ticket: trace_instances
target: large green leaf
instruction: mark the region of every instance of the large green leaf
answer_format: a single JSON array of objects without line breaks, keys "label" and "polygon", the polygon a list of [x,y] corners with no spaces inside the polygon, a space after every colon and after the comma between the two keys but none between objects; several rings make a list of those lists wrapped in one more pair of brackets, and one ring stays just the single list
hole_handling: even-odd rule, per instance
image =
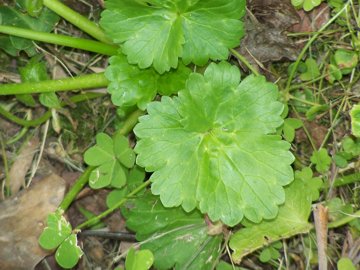
[{"label": "large green leaf", "polygon": [[[14,26],[44,32],[50,32],[53,28],[60,18],[54,13],[46,8],[42,11],[40,16],[38,18],[34,18],[29,15],[25,14],[14,8],[6,6],[0,6],[0,24],[3,25]],[[28,55],[33,55],[36,53],[34,44],[32,40],[25,39],[13,36],[8,36],[0,38],[0,48],[4,50],[11,55],[16,56],[21,50],[25,50]]]},{"label": "large green leaf", "polygon": [[213,64],[206,69],[204,76],[199,74],[191,74],[186,84],[186,89],[179,92],[179,96],[173,98],[163,97],[161,102],[153,102],[148,105],[148,115],[141,117],[140,122],[134,130],[139,140],[135,149],[138,154],[137,163],[148,171],[154,171],[152,177],[152,192],[159,196],[166,207],[182,205],[187,212],[198,206],[203,213],[207,213],[212,220],[220,220],[231,226],[240,222],[244,216],[255,222],[260,222],[262,218],[270,219],[276,216],[279,204],[284,202],[285,194],[282,186],[289,184],[293,179],[293,172],[290,165],[294,159],[289,150],[290,144],[281,140],[281,136],[271,135],[283,122],[281,116],[283,105],[277,101],[278,91],[275,85],[265,81],[264,77],[250,76],[240,83],[240,71],[235,67],[227,63]]},{"label": "large green leaf", "polygon": [[321,184],[321,180],[317,178],[311,178],[312,173],[309,168],[305,168],[302,172],[297,172],[295,181],[285,189],[286,197],[285,204],[280,207],[278,215],[274,220],[268,221],[264,221],[258,224],[247,222],[246,227],[241,229],[232,236],[230,240],[230,246],[233,250],[232,259],[237,263],[245,256],[251,253],[255,250],[281,239],[290,237],[294,235],[309,232],[312,227],[308,220],[311,210],[312,201],[317,198],[319,194],[318,191]]},{"label": "large green leaf", "polygon": [[127,220],[126,224],[128,228],[136,232],[136,238],[142,242],[141,249],[150,249],[154,255],[155,259],[154,265],[156,269],[175,269],[179,270],[184,269],[203,270],[212,269],[213,265],[221,254],[221,244],[223,237],[220,229],[220,234],[214,236],[209,234],[213,225],[207,226],[203,217],[199,211],[194,211],[190,213],[186,213],[180,208],[165,208],[157,197],[147,193],[142,196],[128,203],[127,208],[123,209],[123,213]]},{"label": "large green leaf", "polygon": [[138,64],[140,68],[146,68],[152,65],[160,74],[178,66],[178,58],[182,57],[185,64],[192,62],[198,65],[204,65],[209,59],[218,60],[227,58],[229,53],[228,49],[237,46],[244,32],[242,22],[238,21],[245,14],[245,0],[198,0],[194,1],[172,0],[160,1],[106,0],[106,9],[102,14],[101,25],[115,43],[121,44],[122,50],[127,56],[129,63]]},{"label": "large green leaf", "polygon": [[105,75],[110,82],[108,87],[108,91],[111,95],[113,104],[121,107],[124,106],[131,106],[136,105],[143,110],[146,108],[147,103],[153,100],[157,93],[168,95],[171,95],[184,88],[186,80],[191,71],[191,70],[182,64],[179,64],[178,69],[160,75],[152,68],[141,70],[138,66],[129,64],[125,56],[123,55],[118,55],[110,58],[110,64],[106,70]]}]

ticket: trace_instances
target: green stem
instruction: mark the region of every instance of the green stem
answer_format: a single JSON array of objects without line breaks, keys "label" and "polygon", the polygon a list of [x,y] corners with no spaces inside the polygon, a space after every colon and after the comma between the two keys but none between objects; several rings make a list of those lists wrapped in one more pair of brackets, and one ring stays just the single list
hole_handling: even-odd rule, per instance
[{"label": "green stem", "polygon": [[247,67],[251,72],[257,76],[259,76],[259,74],[257,70],[246,60],[247,59],[235,50],[234,49],[230,49],[231,53]]},{"label": "green stem", "polygon": [[[36,119],[32,120],[25,120],[14,115],[4,109],[0,106],[0,115],[19,125],[26,127],[35,127],[40,125],[47,121],[51,116],[51,110],[48,111],[40,117]],[[105,94],[97,93],[86,93],[84,94],[76,95],[70,98],[70,101],[74,103],[78,103],[83,101],[92,99],[100,97],[104,95]],[[62,101],[61,105],[62,107],[68,104]]]},{"label": "green stem", "polygon": [[68,91],[75,90],[92,88],[105,87],[108,85],[108,81],[103,73],[95,73],[95,74],[76,76],[78,77],[60,79],[54,80],[48,80],[37,82],[28,82],[16,84],[8,84],[0,85],[0,96],[3,95],[31,94],[40,93],[54,92],[61,91]]},{"label": "green stem", "polygon": [[334,221],[328,224],[328,228],[337,228],[342,226],[356,219],[359,219],[360,217],[360,210],[358,210],[358,211],[352,214],[348,214],[344,217],[340,219]]},{"label": "green stem", "polygon": [[111,40],[108,39],[103,31],[96,24],[80,14],[58,1],[56,0],[43,0],[43,4],[57,14],[69,22],[96,39],[105,43],[112,44]]},{"label": "green stem", "polygon": [[93,225],[100,221],[100,220],[119,208],[120,207],[124,204],[127,200],[135,195],[149,185],[151,182],[152,181],[148,180],[139,186],[131,192],[124,198],[110,208],[105,211],[99,215],[90,219],[87,221],[79,225],[75,228],[75,230],[79,230],[86,227]]},{"label": "green stem", "polygon": [[94,168],[95,167],[88,167],[78,179],[75,183],[71,188],[64,198],[62,202],[59,206],[58,209],[59,209],[64,212],[66,211],[74,199],[77,195],[83,188],[87,183],[89,180],[90,173],[91,173]]},{"label": "green stem", "polygon": [[35,41],[39,41],[53,44],[75,48],[97,53],[107,55],[116,55],[118,52],[118,47],[104,43],[87,39],[77,38],[72,37],[64,35],[36,31],[28,29],[10,26],[0,25],[0,33],[30,39]]},{"label": "green stem", "polygon": [[2,157],[4,169],[5,177],[5,184],[6,190],[5,195],[8,196],[10,195],[10,183],[9,170],[8,161],[6,153],[5,144],[4,139],[1,132],[0,133],[0,141]]},{"label": "green stem", "polygon": [[346,185],[355,183],[356,182],[360,182],[360,173],[354,173],[352,174],[337,178],[334,180],[333,187],[337,187]]},{"label": "green stem", "polygon": [[119,133],[125,135],[129,133],[133,128],[136,124],[138,120],[139,117],[144,114],[144,112],[140,110],[137,110],[132,113],[131,113],[123,124],[121,128],[119,129]]},{"label": "green stem", "polygon": [[290,72],[285,89],[285,93],[289,93],[290,89],[291,83],[294,77],[299,64],[306,52],[311,45],[324,30],[336,20],[347,7],[349,3],[348,1],[341,10],[324,25],[320,28],[318,32],[313,35],[304,47],[297,58],[297,59]]}]

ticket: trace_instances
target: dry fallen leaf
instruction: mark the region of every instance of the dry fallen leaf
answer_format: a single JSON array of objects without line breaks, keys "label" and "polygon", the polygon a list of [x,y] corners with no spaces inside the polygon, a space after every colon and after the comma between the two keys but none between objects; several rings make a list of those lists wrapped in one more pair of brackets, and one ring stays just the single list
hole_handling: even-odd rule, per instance
[{"label": "dry fallen leaf", "polygon": [[63,178],[53,174],[36,183],[28,189],[22,191],[15,196],[1,203],[0,204],[0,270],[6,270],[10,269],[25,270],[33,269],[49,252],[42,249],[38,243],[38,238],[44,228],[47,215],[55,210],[63,199],[66,187]]},{"label": "dry fallen leaf", "polygon": [[25,186],[25,177],[32,163],[33,158],[39,145],[39,140],[37,135],[36,135],[26,143],[20,150],[20,151],[11,167],[10,172],[9,170],[10,186],[11,194],[15,194],[19,191],[21,187]]}]

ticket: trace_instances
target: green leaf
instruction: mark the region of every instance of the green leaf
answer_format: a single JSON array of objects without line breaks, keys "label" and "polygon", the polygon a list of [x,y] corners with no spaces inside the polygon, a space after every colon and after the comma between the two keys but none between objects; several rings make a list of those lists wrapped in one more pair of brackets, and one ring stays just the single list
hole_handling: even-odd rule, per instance
[{"label": "green leaf", "polygon": [[349,160],[354,157],[356,157],[360,155],[360,139],[358,138],[355,139],[355,140],[349,137],[344,137],[342,141],[342,146],[344,150],[344,152],[351,155],[352,156],[347,156],[347,160]]},{"label": "green leaf", "polygon": [[26,0],[25,3],[26,10],[31,16],[36,17],[40,15],[43,7],[43,0]]},{"label": "green leaf", "polygon": [[[47,73],[46,64],[42,61],[41,60],[42,56],[36,56],[32,58],[31,58],[29,62],[27,63],[25,67],[19,68],[19,73],[21,77],[21,81],[24,82],[38,82],[49,79],[49,77]],[[23,103],[27,106],[34,107],[36,104],[36,102],[32,96],[33,95],[27,94],[22,94],[20,95],[16,95],[17,100]],[[49,94],[41,94],[40,97],[40,102],[42,97],[47,95]],[[51,94],[57,96],[53,93],[49,93]],[[58,101],[58,105],[60,105],[60,102]]]},{"label": "green leaf", "polygon": [[322,0],[291,0],[292,5],[297,8],[301,8],[301,7],[306,11],[310,11],[321,4]]},{"label": "green leaf", "polygon": [[[127,184],[121,189],[116,189],[110,192],[107,197],[106,200],[107,207],[110,208],[117,203],[122,199],[129,193],[139,186],[140,185],[141,185],[145,177],[145,173],[143,169],[137,166],[135,166],[135,167],[131,169],[128,175],[127,180]],[[146,190],[144,190],[136,194],[141,194]]]},{"label": "green leaf", "polygon": [[128,253],[125,264],[126,270],[149,270],[152,265],[154,261],[154,257],[151,251],[149,250],[144,250],[136,251],[132,248],[131,248]]},{"label": "green leaf", "polygon": [[353,135],[357,137],[360,137],[360,104],[356,104],[358,105],[354,105],[350,112],[351,119],[351,123],[352,131]]},{"label": "green leaf", "polygon": [[61,103],[56,94],[57,93],[52,92],[50,93],[43,93],[39,95],[39,100],[42,105],[49,108],[57,108],[55,109],[61,108]]},{"label": "green leaf", "polygon": [[329,64],[327,68],[328,69],[326,79],[332,84],[336,81],[340,81],[342,78],[342,73],[340,69],[335,65],[331,64]]},{"label": "green leaf", "polygon": [[331,159],[327,152],[327,150],[323,148],[319,149],[321,150],[315,151],[314,151],[310,159],[310,161],[316,165],[316,170],[321,173],[324,173],[328,171],[330,167],[331,161]]},{"label": "green leaf", "polygon": [[309,232],[312,226],[308,221],[308,218],[311,212],[311,207],[314,194],[313,186],[306,181],[304,181],[296,175],[295,181],[287,187],[285,188],[286,200],[284,205],[280,206],[278,215],[275,219],[268,221],[264,221],[259,224],[248,222],[245,227],[236,232],[230,239],[230,248],[234,251],[232,257],[235,263],[238,263],[245,256],[260,248],[278,240],[288,238],[297,234]]},{"label": "green leaf", "polygon": [[113,139],[108,135],[104,133],[99,133],[96,137],[96,145],[88,149],[84,154],[84,161],[91,166],[98,166],[91,173],[89,177],[89,184],[91,188],[97,189],[105,187],[110,185],[117,188],[123,187],[126,183],[126,170],[123,166],[129,167],[133,166],[135,159],[133,151],[129,146],[127,139],[123,136],[119,134],[116,134]]},{"label": "green leaf", "polygon": [[93,166],[98,166],[104,163],[111,162],[114,158],[114,151],[113,149],[114,147],[112,138],[108,135],[104,133],[100,133],[96,135],[96,143],[98,144],[88,149],[84,154],[84,160],[88,165]]},{"label": "green leaf", "polygon": [[39,238],[39,243],[42,248],[49,250],[55,249],[57,247],[71,234],[72,230],[70,223],[66,221],[66,219],[61,215],[57,213],[52,213],[48,215],[47,220],[47,226],[42,233]]},{"label": "green leaf", "polygon": [[320,76],[320,72],[315,59],[309,58],[305,60],[305,63],[307,68],[306,72],[305,72],[300,75],[300,79],[303,81],[308,81],[313,80]]},{"label": "green leaf", "polygon": [[162,73],[178,66],[178,58],[181,57],[186,65],[192,62],[198,65],[204,65],[209,59],[216,60],[227,59],[229,53],[228,49],[239,45],[240,39],[244,34],[243,25],[239,19],[245,14],[245,0],[215,0],[181,1],[177,0],[157,1],[107,0],[106,9],[102,14],[101,25],[110,38],[116,43],[121,45],[123,53],[127,55],[128,62],[132,64],[138,64],[140,68],[149,68],[152,64],[157,72]]},{"label": "green leaf", "polygon": [[116,158],[120,161],[121,164],[128,168],[132,168],[134,166],[135,160],[135,155],[134,151],[130,148],[128,138],[127,138],[119,133],[116,133],[114,137],[114,150]]},{"label": "green leaf", "polygon": [[314,201],[318,199],[320,195],[319,191],[320,189],[323,185],[323,181],[318,177],[313,177],[313,173],[310,167],[305,167],[300,171],[296,171],[295,174],[295,178],[298,179],[302,180],[307,186],[308,190],[307,191],[311,196],[311,200]]},{"label": "green leaf", "polygon": [[307,119],[311,121],[315,119],[315,117],[321,113],[325,112],[329,109],[329,105],[325,104],[321,105],[316,105],[312,106],[309,110],[306,111],[306,115]]},{"label": "green leaf", "polygon": [[347,74],[351,73],[354,68],[358,65],[358,53],[354,51],[344,50],[346,49],[337,49],[334,55],[334,59],[337,66],[341,71],[342,74]]},{"label": "green leaf", "polygon": [[280,136],[272,135],[283,122],[281,116],[283,105],[277,101],[278,93],[276,86],[265,81],[264,77],[249,76],[239,84],[240,72],[236,67],[226,63],[215,64],[211,63],[203,75],[194,73],[190,75],[185,90],[179,92],[179,96],[173,98],[163,97],[161,101],[148,104],[148,115],[141,117],[134,131],[139,139],[134,151],[138,153],[137,163],[148,171],[156,171],[152,176],[152,192],[160,197],[163,204],[167,207],[182,205],[185,210],[189,212],[198,206],[203,213],[207,213],[212,220],[221,220],[226,224],[232,226],[240,222],[244,216],[255,222],[260,222],[262,218],[270,219],[276,216],[279,204],[285,201],[283,186],[289,184],[293,179],[293,172],[290,165],[294,159],[289,150],[290,144],[281,140]]},{"label": "green leaf", "polygon": [[62,267],[66,269],[69,269],[74,267],[78,262],[83,253],[80,247],[78,246],[77,241],[77,236],[74,234],[72,234],[60,245],[55,254],[55,258],[58,264]]},{"label": "green leaf", "polygon": [[288,142],[292,142],[294,140],[295,136],[295,130],[303,126],[303,124],[301,120],[300,119],[292,118],[288,118],[284,120],[284,124],[283,129],[284,137]]},{"label": "green leaf", "polygon": [[337,269],[340,270],[356,270],[356,268],[352,261],[348,258],[344,257],[340,259],[337,263]]},{"label": "green leaf", "polygon": [[247,268],[239,267],[235,267],[237,266],[233,267],[231,264],[224,262],[226,261],[220,261],[218,265],[216,266],[216,270],[248,270]]},{"label": "green leaf", "polygon": [[180,269],[205,270],[212,269],[213,265],[221,254],[221,243],[223,238],[222,234],[212,236],[208,234],[209,230],[202,215],[197,210],[190,213],[185,212],[180,208],[165,208],[157,197],[149,193],[145,193],[144,195],[127,203],[126,207],[122,212],[126,219],[126,224],[128,228],[136,232],[136,236],[137,240],[142,241],[141,249],[150,249],[155,256],[154,267],[160,270],[171,269],[182,270]]},{"label": "green leaf", "polygon": [[[48,32],[52,31],[59,18],[55,13],[46,8],[42,11],[39,17],[34,18],[19,11],[14,8],[9,7],[5,6],[0,6],[0,24],[3,25],[14,26],[27,29],[30,29],[42,32]],[[30,56],[37,54],[32,40],[11,36],[7,37],[2,37],[0,41],[0,48],[8,53],[13,56],[18,56],[19,51],[23,50]]]},{"label": "green leaf", "polygon": [[110,82],[108,87],[108,91],[111,95],[113,104],[122,107],[137,105],[140,109],[145,110],[147,103],[153,100],[158,92],[163,95],[171,95],[184,88],[186,80],[191,71],[189,68],[180,63],[177,69],[160,75],[153,68],[141,69],[138,66],[129,64],[125,56],[123,55],[118,55],[110,58],[109,62],[110,64],[105,71],[105,75]]}]

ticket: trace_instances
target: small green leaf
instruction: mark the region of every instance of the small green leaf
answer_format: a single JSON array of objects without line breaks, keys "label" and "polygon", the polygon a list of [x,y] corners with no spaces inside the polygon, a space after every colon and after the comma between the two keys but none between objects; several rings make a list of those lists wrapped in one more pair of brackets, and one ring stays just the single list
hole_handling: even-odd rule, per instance
[{"label": "small green leaf", "polygon": [[315,151],[314,151],[310,159],[310,161],[316,165],[316,170],[321,173],[324,173],[328,171],[330,167],[331,161],[331,159],[327,152],[327,150],[323,148],[319,149],[321,150]]},{"label": "small green leaf", "polygon": [[118,55],[110,58],[109,62],[110,64],[105,71],[105,75],[110,82],[108,88],[113,104],[121,107],[122,108],[137,105],[140,109],[145,110],[147,104],[154,99],[157,93],[164,95],[171,95],[176,93],[185,87],[185,82],[191,70],[181,63],[176,70],[172,70],[161,75],[154,70],[153,68],[141,69],[138,66],[129,64],[125,56],[123,55]]},{"label": "small green leaf", "polygon": [[358,53],[354,51],[344,50],[346,49],[337,49],[334,55],[334,59],[337,66],[340,70],[341,70],[342,74],[347,74],[351,73],[352,69],[354,69],[358,64]]},{"label": "small green leaf", "polygon": [[352,131],[353,135],[357,137],[360,137],[360,104],[356,104],[358,105],[354,105],[350,112],[351,119],[351,123]]},{"label": "small green leaf", "polygon": [[344,152],[351,155],[352,156],[347,156],[347,160],[349,160],[354,157],[356,157],[360,155],[360,139],[358,138],[355,139],[355,140],[349,137],[344,137],[344,138],[342,141],[342,145]]},{"label": "small green leaf", "polygon": [[152,265],[154,261],[154,257],[151,251],[144,249],[146,250],[135,251],[132,247],[128,252],[125,263],[126,270],[149,270]]},{"label": "small green leaf", "polygon": [[69,269],[74,267],[78,262],[83,253],[80,247],[78,246],[77,241],[77,237],[75,234],[71,234],[70,236],[66,238],[64,242],[60,245],[55,254],[55,258],[58,264],[62,267],[66,269]]},{"label": "small green leaf", "polygon": [[307,193],[311,194],[311,200],[314,201],[318,199],[320,195],[319,191],[320,189],[323,185],[323,181],[318,177],[313,177],[313,173],[310,167],[305,167],[300,171],[296,171],[295,174],[295,178],[298,179],[302,180],[306,185],[308,189]]},{"label": "small green leaf", "polygon": [[129,143],[127,138],[119,133],[117,133],[114,137],[113,139],[114,143],[114,150],[116,158],[120,161],[121,164],[128,168],[132,168],[134,166],[135,160],[135,154],[132,148],[130,148]]},{"label": "small green leaf", "polygon": [[135,150],[138,154],[137,164],[152,172],[152,193],[160,195],[161,202],[167,207],[182,205],[186,212],[198,207],[214,221],[220,220],[228,225],[233,226],[240,222],[244,216],[255,222],[260,222],[264,218],[268,219],[276,216],[279,204],[283,203],[285,198],[282,186],[289,184],[293,179],[293,172],[290,165],[294,159],[289,150],[290,144],[281,140],[281,136],[272,135],[283,122],[282,118],[283,104],[278,101],[278,90],[274,84],[266,82],[264,77],[249,76],[240,83],[240,73],[238,68],[227,63],[223,62],[219,64],[211,63],[203,75],[196,73],[190,74],[185,90],[179,92],[178,97],[163,97],[161,102],[153,102],[148,105],[148,115],[142,117],[134,130],[138,140]]},{"label": "small green leaf", "polygon": [[66,219],[61,215],[57,213],[52,213],[48,215],[47,222],[47,226],[42,233],[39,238],[39,243],[42,248],[50,250],[54,249],[57,247],[71,234],[72,230],[70,223],[66,221]]},{"label": "small green leaf", "polygon": [[303,81],[308,81],[313,80],[320,76],[320,72],[317,64],[315,59],[311,58],[307,58],[305,62],[307,68],[306,72],[305,72],[300,75],[300,79]]},{"label": "small green leaf", "polygon": [[30,15],[34,17],[38,17],[40,14],[42,10],[43,6],[43,0],[26,0],[25,3],[26,10],[29,14]]},{"label": "small green leaf", "polygon": [[301,8],[301,7],[306,11],[310,11],[321,4],[322,0],[291,0],[292,5],[297,8]]},{"label": "small green leaf", "polygon": [[344,157],[343,153],[339,152],[341,153],[336,153],[333,158],[335,162],[335,163],[338,167],[343,168],[347,167],[348,165],[347,159]]},{"label": "small green leaf", "polygon": [[123,52],[127,57],[129,63],[138,65],[143,69],[153,65],[156,71],[161,74],[173,68],[178,68],[178,58],[181,57],[186,65],[192,62],[198,65],[205,65],[209,59],[216,60],[228,59],[229,49],[236,47],[244,33],[242,22],[238,20],[245,14],[245,0],[236,0],[180,1],[176,0],[162,1],[141,1],[125,0],[121,1],[113,0],[107,0],[107,8],[102,14],[101,25],[109,37],[113,39],[114,43],[120,44]]},{"label": "small green leaf", "polygon": [[316,116],[322,113],[327,111],[329,109],[329,105],[325,104],[321,105],[317,105],[313,106],[308,110],[306,111],[306,115],[307,119],[311,121],[315,119]]},{"label": "small green leaf", "polygon": [[[46,8],[42,11],[39,17],[35,18],[21,12],[17,9],[2,5],[0,8],[0,15],[1,25],[13,26],[43,32],[48,32],[52,31],[59,18],[55,13]],[[28,39],[21,38],[13,36],[8,36],[6,37],[1,37],[0,42],[0,48],[6,52],[13,56],[18,56],[19,51],[24,50],[30,57],[36,54],[35,47],[32,40]]]},{"label": "small green leaf", "polygon": [[61,104],[60,101],[57,96],[56,93],[50,92],[52,93],[44,93],[39,95],[39,100],[42,105],[49,108],[54,108],[56,109],[61,108]]},{"label": "small green leaf", "polygon": [[342,73],[340,69],[336,66],[332,64],[329,64],[327,70],[328,70],[327,73],[326,79],[332,84],[336,81],[340,81],[342,78]]},{"label": "small green leaf", "polygon": [[113,190],[107,195],[106,200],[106,204],[108,208],[112,208],[115,205],[128,194],[128,190],[125,188],[121,189],[117,189]]},{"label": "small green leaf", "polygon": [[343,258],[340,259],[337,263],[337,269],[340,270],[356,270],[356,268],[352,261],[348,258],[343,257]]},{"label": "small green leaf", "polygon": [[271,254],[271,252],[269,248],[266,248],[262,250],[259,256],[259,260],[264,263],[265,263],[271,260],[272,259]]},{"label": "small green leaf", "polygon": [[294,140],[295,136],[295,130],[303,126],[303,124],[301,120],[300,119],[292,118],[288,118],[284,120],[284,124],[283,129],[284,137],[288,142],[292,142]]},{"label": "small green leaf", "polygon": [[308,221],[311,210],[312,200],[314,196],[313,186],[296,175],[295,181],[285,188],[286,198],[284,205],[280,206],[278,215],[275,219],[267,221],[263,221],[257,225],[248,221],[244,229],[243,227],[231,236],[229,245],[233,252],[232,257],[235,263],[238,263],[245,256],[260,248],[278,240],[290,237],[297,234],[309,232],[312,226]]},{"label": "small green leaf", "polygon": [[104,133],[100,133],[96,135],[96,141],[97,145],[90,148],[84,153],[84,160],[88,165],[93,166],[98,166],[104,163],[114,160],[114,146],[113,141],[111,137]]}]

